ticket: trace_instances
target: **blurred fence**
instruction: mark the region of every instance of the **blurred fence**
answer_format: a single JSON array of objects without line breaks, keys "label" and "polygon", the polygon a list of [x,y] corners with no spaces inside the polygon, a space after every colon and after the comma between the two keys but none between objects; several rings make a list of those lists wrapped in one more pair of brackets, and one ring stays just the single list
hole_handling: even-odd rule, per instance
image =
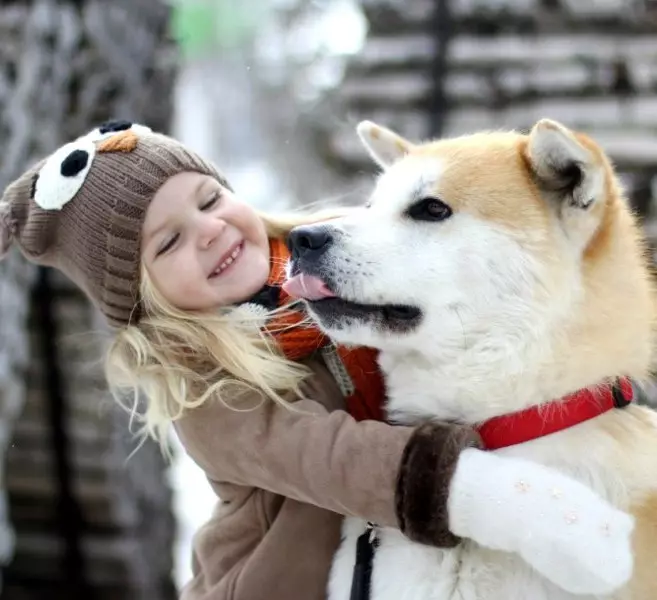
[{"label": "blurred fence", "polygon": [[[72,598],[163,600],[175,597],[171,554],[161,550],[171,546],[174,530],[170,492],[163,474],[163,463],[156,449],[148,446],[125,464],[135,444],[128,434],[126,420],[105,393],[100,362],[102,339],[87,333],[103,331],[103,325],[80,292],[65,280],[46,269],[32,269],[16,254],[0,265],[0,454],[5,501],[0,505],[0,551],[4,564],[2,597],[13,600]],[[176,71],[176,54],[168,33],[169,9],[165,4],[143,0],[35,0],[31,2],[4,2],[0,7],[0,140],[3,150],[0,173],[2,187],[36,159],[109,118],[127,116],[166,131],[171,115],[171,93]]]}]

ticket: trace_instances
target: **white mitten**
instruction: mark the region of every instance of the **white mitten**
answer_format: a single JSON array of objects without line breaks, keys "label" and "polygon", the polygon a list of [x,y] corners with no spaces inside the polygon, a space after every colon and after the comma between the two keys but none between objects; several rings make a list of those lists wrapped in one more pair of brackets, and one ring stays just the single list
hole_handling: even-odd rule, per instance
[{"label": "white mitten", "polygon": [[474,449],[467,449],[460,457],[450,490],[448,506],[450,530],[455,534],[470,539],[487,548],[517,553],[542,575],[563,589],[575,594],[608,594],[622,586],[631,576],[633,563],[630,537],[635,523],[631,516],[615,508],[586,486],[552,469],[526,460],[504,457]]}]

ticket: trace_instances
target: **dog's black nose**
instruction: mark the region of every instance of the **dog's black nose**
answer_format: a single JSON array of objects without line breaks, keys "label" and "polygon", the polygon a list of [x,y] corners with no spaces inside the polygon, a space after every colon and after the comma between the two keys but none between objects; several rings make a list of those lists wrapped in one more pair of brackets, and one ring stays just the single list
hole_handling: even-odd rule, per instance
[{"label": "dog's black nose", "polygon": [[332,237],[328,229],[323,226],[304,226],[293,229],[290,233],[287,241],[290,252],[294,258],[299,258],[314,253],[318,255],[323,253],[330,245],[332,241]]}]

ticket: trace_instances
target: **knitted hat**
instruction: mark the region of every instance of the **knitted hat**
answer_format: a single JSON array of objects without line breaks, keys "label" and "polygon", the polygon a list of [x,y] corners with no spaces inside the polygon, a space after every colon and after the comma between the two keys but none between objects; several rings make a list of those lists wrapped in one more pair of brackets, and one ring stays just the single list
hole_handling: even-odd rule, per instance
[{"label": "knitted hat", "polygon": [[135,323],[139,318],[140,251],[141,231],[147,207],[157,190],[172,176],[185,171],[194,171],[211,176],[228,188],[227,182],[212,165],[172,138],[154,133],[147,127],[124,121],[112,121],[62,147],[27,171],[7,188],[0,202],[0,257],[4,255],[13,241],[30,262],[58,268],[79,286],[115,327]]}]

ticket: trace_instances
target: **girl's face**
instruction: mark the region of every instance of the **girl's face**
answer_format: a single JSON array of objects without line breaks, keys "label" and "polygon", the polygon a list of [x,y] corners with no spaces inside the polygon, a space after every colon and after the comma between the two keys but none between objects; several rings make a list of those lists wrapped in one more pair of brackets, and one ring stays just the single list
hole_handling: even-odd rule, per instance
[{"label": "girl's face", "polygon": [[182,172],[168,179],[155,194],[147,210],[142,231],[142,260],[155,286],[169,303],[182,310],[207,310],[244,301],[259,291],[266,282],[270,271],[268,238],[262,221],[250,206],[237,200],[232,193],[212,177],[195,172]]}]

